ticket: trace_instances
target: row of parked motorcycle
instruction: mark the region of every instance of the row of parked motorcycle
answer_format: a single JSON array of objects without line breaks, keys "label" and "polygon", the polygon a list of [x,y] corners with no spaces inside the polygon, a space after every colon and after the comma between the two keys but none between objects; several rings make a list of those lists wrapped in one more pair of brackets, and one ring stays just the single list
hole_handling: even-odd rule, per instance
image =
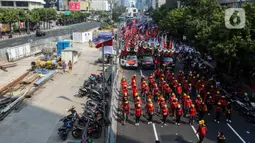
[{"label": "row of parked motorcycle", "polygon": [[74,96],[79,98],[86,97],[87,97],[87,101],[86,102],[83,106],[84,111],[80,116],[75,109],[75,107],[73,107],[68,110],[67,110],[70,114],[60,120],[64,124],[58,129],[58,133],[61,138],[64,142],[67,138],[70,131],[72,135],[75,139],[81,139],[81,142],[90,142],[92,138],[97,139],[101,137],[102,131],[104,126],[106,126],[105,118],[108,112],[108,104],[107,99],[110,95],[109,91],[106,86],[104,90],[103,91],[103,86],[104,78],[102,74],[97,75],[95,74],[91,74],[91,76],[87,79],[89,80],[85,80],[83,85],[79,90],[78,94]]}]

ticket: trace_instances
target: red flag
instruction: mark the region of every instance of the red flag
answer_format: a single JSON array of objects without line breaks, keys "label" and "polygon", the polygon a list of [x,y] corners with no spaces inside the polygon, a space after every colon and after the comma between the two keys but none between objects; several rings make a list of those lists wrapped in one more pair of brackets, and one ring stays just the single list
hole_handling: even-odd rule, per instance
[{"label": "red flag", "polygon": [[103,46],[101,45],[108,46],[113,46],[113,39],[106,41],[102,41],[97,44],[96,47],[97,48],[99,48]]}]

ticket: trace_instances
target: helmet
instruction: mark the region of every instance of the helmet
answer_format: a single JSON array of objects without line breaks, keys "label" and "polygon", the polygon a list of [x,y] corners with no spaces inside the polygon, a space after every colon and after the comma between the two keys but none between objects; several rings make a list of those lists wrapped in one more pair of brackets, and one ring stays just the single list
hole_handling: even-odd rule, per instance
[{"label": "helmet", "polygon": [[141,107],[141,105],[139,104],[137,104],[137,107]]},{"label": "helmet", "polygon": [[203,125],[204,124],[204,120],[200,120],[199,123],[201,125]]},{"label": "helmet", "polygon": [[177,84],[180,86],[181,84],[182,83]]},{"label": "helmet", "polygon": [[137,96],[137,100],[140,100],[140,98],[141,97]]},{"label": "helmet", "polygon": [[125,104],[128,104],[130,102],[126,101],[125,100]]},{"label": "helmet", "polygon": [[167,107],[167,104],[164,104],[164,107]]},{"label": "helmet", "polygon": [[153,105],[154,104],[150,103],[149,106],[152,107]]},{"label": "helmet", "polygon": [[219,105],[221,105],[221,102],[216,103]]},{"label": "helmet", "polygon": [[132,75],[135,77],[136,77],[136,74]]},{"label": "helmet", "polygon": [[210,94],[210,92],[207,92],[207,94]]},{"label": "helmet", "polygon": [[217,94],[220,94],[219,90],[218,92],[217,90]]},{"label": "helmet", "polygon": [[135,93],[135,96],[138,96],[138,93]]},{"label": "helmet", "polygon": [[191,107],[195,107],[195,105],[193,104],[191,104]]},{"label": "helmet", "polygon": [[204,84],[202,84],[202,87],[204,87]]},{"label": "helmet", "polygon": [[166,100],[162,97],[161,100],[164,101]]},{"label": "helmet", "polygon": [[148,102],[151,102],[151,99],[148,99]]},{"label": "helmet", "polygon": [[182,105],[178,104],[177,107],[180,108],[181,106]]},{"label": "helmet", "polygon": [[209,96],[209,98],[212,98],[212,96]]},{"label": "helmet", "polygon": [[202,97],[198,94],[197,97],[198,98]]},{"label": "helmet", "polygon": [[248,96],[248,93],[245,92],[244,95],[247,96]]},{"label": "helmet", "polygon": [[196,78],[194,75],[193,78]]},{"label": "helmet", "polygon": [[222,98],[225,98],[225,96],[222,96]]},{"label": "helmet", "polygon": [[176,82],[178,81],[176,80],[175,80]]},{"label": "helmet", "polygon": [[144,83],[146,83],[145,79],[143,82]]},{"label": "helmet", "polygon": [[190,86],[193,84],[189,83],[189,87]]},{"label": "helmet", "polygon": [[187,96],[188,100],[190,97],[191,96]]}]

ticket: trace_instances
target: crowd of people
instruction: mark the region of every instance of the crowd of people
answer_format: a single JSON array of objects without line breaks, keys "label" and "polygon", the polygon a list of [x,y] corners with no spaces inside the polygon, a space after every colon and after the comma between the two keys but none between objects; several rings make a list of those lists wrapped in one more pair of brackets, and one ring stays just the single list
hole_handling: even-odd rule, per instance
[{"label": "crowd of people", "polygon": [[[182,118],[189,118],[189,124],[193,125],[193,124],[198,122],[199,126],[197,133],[199,136],[199,142],[202,142],[206,134],[207,129],[204,118],[205,115],[212,116],[213,114],[214,121],[219,124],[221,120],[226,120],[226,122],[231,123],[232,108],[230,103],[212,78],[198,72],[194,70],[187,73],[180,71],[176,73],[174,71],[164,66],[160,68],[157,68],[153,73],[149,75],[147,79],[143,76],[141,79],[137,79],[136,75],[132,76],[131,83],[128,83],[126,78],[122,77],[121,81],[122,101],[121,106],[123,113],[123,124],[125,124],[128,119],[128,115],[130,114],[130,107],[129,98],[132,98],[134,102],[135,113],[136,119],[135,125],[139,127],[139,121],[142,114],[146,114],[148,117],[148,124],[151,124],[153,121],[153,117],[157,114],[162,115],[162,127],[166,125],[166,118],[172,117],[176,125],[180,125]],[[218,140],[225,138],[223,133],[219,133]],[[137,85],[137,80],[140,80],[140,85]],[[128,89],[129,85],[131,85],[131,91]],[[145,107],[145,111],[143,111],[142,107]],[[211,113],[215,112],[215,114]]]}]

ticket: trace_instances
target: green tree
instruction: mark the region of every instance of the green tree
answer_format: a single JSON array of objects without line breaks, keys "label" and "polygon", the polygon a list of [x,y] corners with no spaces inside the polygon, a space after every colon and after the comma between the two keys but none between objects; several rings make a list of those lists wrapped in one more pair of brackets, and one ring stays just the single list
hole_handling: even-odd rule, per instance
[{"label": "green tree", "polygon": [[11,25],[16,22],[18,21],[18,13],[16,9],[8,8],[1,8],[0,11],[1,14],[2,12],[3,18],[2,17],[3,23],[6,23]]},{"label": "green tree", "polygon": [[119,18],[122,14],[123,13],[126,11],[126,7],[124,6],[119,6],[115,5],[112,11],[112,20],[115,22],[119,22]]}]

